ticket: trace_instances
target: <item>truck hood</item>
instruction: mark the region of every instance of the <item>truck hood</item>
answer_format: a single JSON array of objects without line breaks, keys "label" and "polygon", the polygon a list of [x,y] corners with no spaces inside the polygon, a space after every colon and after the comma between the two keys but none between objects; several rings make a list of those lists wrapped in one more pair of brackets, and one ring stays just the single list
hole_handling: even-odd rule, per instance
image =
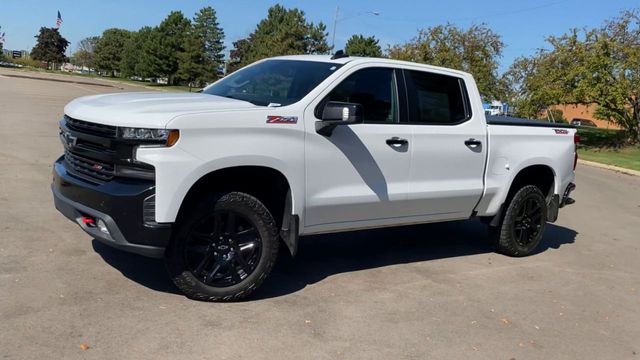
[{"label": "truck hood", "polygon": [[191,113],[252,108],[258,107],[248,102],[213,95],[190,93],[179,94],[175,93],[143,92],[136,92],[132,93],[120,93],[88,96],[75,99],[66,106],[64,110],[65,114],[75,119],[116,126],[163,128],[176,116]]}]

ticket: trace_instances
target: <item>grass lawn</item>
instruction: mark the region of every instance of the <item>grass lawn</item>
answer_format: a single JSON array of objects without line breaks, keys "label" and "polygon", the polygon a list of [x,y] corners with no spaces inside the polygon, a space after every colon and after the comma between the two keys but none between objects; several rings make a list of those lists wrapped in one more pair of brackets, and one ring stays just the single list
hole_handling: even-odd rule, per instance
[{"label": "grass lawn", "polygon": [[[89,78],[110,81],[153,88],[161,91],[180,92],[189,92],[189,86],[173,86],[133,80],[115,77],[105,77],[94,74],[82,74],[72,73],[55,70],[48,70],[39,68],[27,67],[21,68],[14,68],[14,70],[29,72],[39,72],[76,77],[85,78]],[[198,88],[192,88],[191,91],[195,92],[201,89]]]},{"label": "grass lawn", "polygon": [[579,149],[578,154],[580,159],[602,163],[640,171],[640,147],[629,147],[618,150],[587,148]]}]

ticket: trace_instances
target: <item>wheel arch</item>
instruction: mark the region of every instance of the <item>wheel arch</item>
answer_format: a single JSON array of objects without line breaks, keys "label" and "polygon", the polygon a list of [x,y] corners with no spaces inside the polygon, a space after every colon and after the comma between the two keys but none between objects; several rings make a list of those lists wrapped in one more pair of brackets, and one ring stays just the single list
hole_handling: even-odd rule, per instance
[{"label": "wheel arch", "polygon": [[291,217],[295,217],[295,235],[291,237],[280,234],[293,255],[297,248],[297,215],[293,214],[295,195],[290,181],[283,172],[273,167],[262,165],[239,165],[221,168],[208,172],[198,178],[189,188],[182,200],[175,221],[180,222],[188,213],[189,209],[196,205],[200,198],[204,195],[216,192],[238,191],[247,193],[257,198],[267,207],[274,218],[276,225],[289,235]]},{"label": "wheel arch", "polygon": [[547,199],[554,194],[555,190],[556,176],[555,172],[551,166],[544,164],[536,164],[527,166],[519,170],[519,171],[514,177],[511,182],[504,203],[508,202],[510,199],[518,190],[527,185],[533,185],[539,188],[543,194]]},{"label": "wheel arch", "polygon": [[492,226],[497,226],[502,219],[506,207],[516,192],[525,186],[529,185],[533,185],[539,188],[548,203],[549,201],[556,191],[556,174],[552,166],[539,163],[522,167],[509,183],[509,189],[506,193],[506,195],[501,204],[498,213],[491,219],[490,224]]}]

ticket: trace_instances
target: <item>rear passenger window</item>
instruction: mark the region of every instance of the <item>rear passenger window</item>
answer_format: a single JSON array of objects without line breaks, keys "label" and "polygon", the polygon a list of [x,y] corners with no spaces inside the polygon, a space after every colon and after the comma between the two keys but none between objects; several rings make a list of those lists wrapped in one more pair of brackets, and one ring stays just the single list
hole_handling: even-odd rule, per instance
[{"label": "rear passenger window", "polygon": [[445,75],[416,71],[405,71],[408,90],[409,104],[409,122],[413,123],[432,124],[456,124],[468,119],[468,115],[466,103],[466,95],[463,90],[464,84],[462,79]]}]

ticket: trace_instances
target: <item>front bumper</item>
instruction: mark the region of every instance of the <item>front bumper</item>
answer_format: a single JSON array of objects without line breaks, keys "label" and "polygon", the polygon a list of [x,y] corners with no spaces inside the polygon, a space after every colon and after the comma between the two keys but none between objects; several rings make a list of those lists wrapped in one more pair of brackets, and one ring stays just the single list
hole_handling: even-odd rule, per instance
[{"label": "front bumper", "polygon": [[[126,251],[150,257],[162,257],[169,242],[171,234],[172,225],[146,222],[143,213],[144,200],[155,194],[155,187],[153,181],[130,179],[117,179],[101,184],[95,184],[81,180],[69,174],[66,170],[63,156],[54,163],[52,191],[56,208],[69,219],[79,224],[82,229],[97,240],[110,246]],[[101,220],[106,226],[107,232],[103,231],[98,227],[84,222],[83,218],[90,218],[96,221]]]}]

